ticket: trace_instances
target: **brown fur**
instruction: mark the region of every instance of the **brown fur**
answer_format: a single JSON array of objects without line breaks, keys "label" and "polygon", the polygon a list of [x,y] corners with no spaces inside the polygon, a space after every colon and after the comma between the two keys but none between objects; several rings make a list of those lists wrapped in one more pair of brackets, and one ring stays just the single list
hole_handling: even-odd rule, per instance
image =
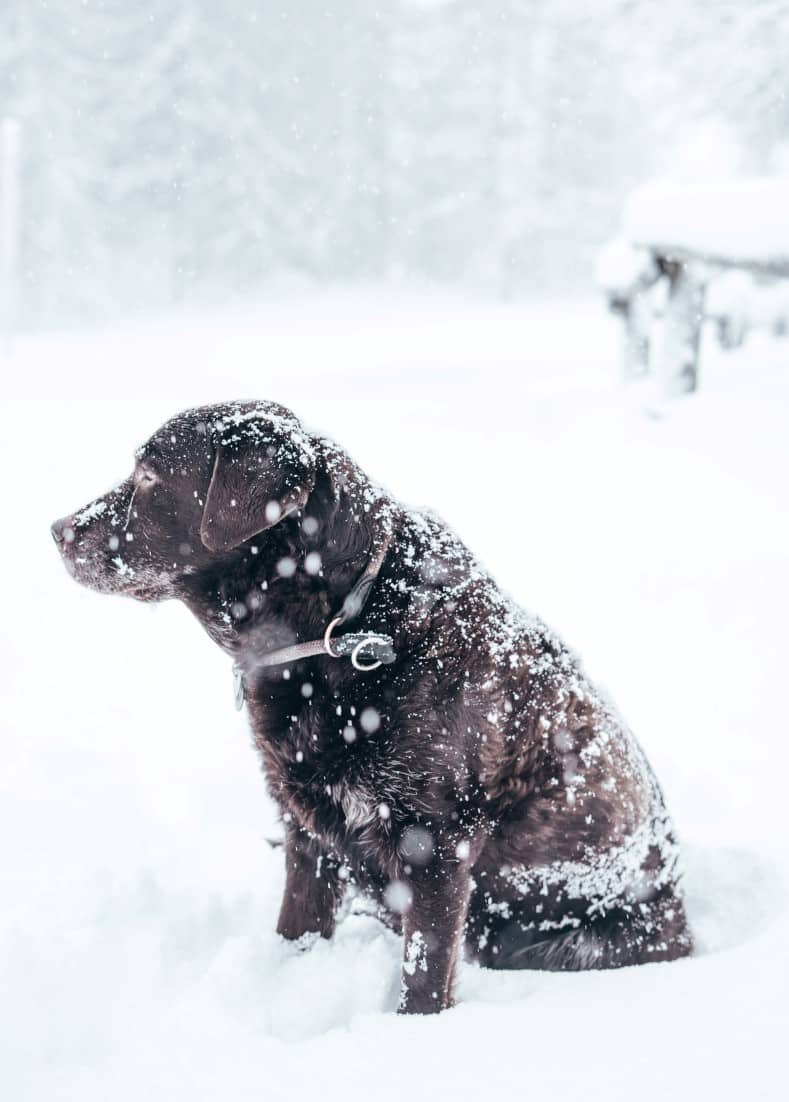
[{"label": "brown fur", "polygon": [[[268,784],[285,820],[286,886],[277,930],[285,937],[331,936],[338,906],[351,885],[378,901],[382,917],[405,934],[401,1011],[430,1013],[451,1005],[456,960],[463,950],[490,967],[568,969],[612,967],[684,956],[692,947],[678,887],[677,850],[659,787],[632,735],[584,675],[576,658],[550,630],[506,599],[455,535],[433,516],[407,510],[368,479],[340,448],[303,428],[291,412],[269,403],[235,403],[190,411],[171,420],[139,450],[134,475],[101,499],[52,527],[67,566],[84,585],[145,600],[180,599],[243,671],[250,720]],[[282,645],[319,638],[371,558],[386,539],[389,549],[355,630],[383,631],[393,637],[397,661],[367,674],[343,661],[319,655],[284,667],[261,666],[261,656]]]}]

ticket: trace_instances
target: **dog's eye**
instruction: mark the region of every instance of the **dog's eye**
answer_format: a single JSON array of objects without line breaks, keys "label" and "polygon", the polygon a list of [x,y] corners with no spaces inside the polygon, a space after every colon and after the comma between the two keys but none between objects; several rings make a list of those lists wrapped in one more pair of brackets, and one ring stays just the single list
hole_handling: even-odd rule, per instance
[{"label": "dog's eye", "polygon": [[158,476],[149,468],[140,465],[135,472],[135,479],[138,486],[143,487],[152,485],[159,481]]}]

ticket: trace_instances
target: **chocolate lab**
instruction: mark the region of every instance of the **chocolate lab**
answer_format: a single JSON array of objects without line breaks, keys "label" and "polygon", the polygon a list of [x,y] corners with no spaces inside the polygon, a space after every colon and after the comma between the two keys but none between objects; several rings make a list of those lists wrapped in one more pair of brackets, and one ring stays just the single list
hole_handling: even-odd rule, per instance
[{"label": "chocolate lab", "polygon": [[405,936],[400,1011],[426,1013],[450,1007],[457,959],[461,952],[491,968],[573,970],[672,960],[692,951],[678,882],[678,849],[657,781],[636,741],[559,637],[503,594],[461,541],[435,515],[405,508],[367,477],[337,444],[304,428],[290,411],[272,403],[245,402],[199,408],[174,417],[137,451],[134,471],[122,484],[52,527],[66,566],[78,581],[101,592],[123,594],[145,601],[180,599],[233,661],[270,790],[285,823],[286,884],[277,930],[287,939],[332,935],[341,900],[355,892]]}]

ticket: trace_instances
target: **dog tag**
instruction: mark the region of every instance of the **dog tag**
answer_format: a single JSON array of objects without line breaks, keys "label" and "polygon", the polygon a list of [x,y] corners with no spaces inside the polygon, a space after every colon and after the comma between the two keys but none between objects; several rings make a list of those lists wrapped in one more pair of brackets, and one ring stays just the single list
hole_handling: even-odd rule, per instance
[{"label": "dog tag", "polygon": [[382,664],[390,664],[394,662],[396,657],[391,636],[370,632],[350,633],[332,638],[332,647],[337,657],[352,657],[362,649],[365,662],[370,660]]},{"label": "dog tag", "polygon": [[233,670],[234,703],[236,710],[241,710],[245,701],[245,690],[242,671],[238,665],[234,663]]}]

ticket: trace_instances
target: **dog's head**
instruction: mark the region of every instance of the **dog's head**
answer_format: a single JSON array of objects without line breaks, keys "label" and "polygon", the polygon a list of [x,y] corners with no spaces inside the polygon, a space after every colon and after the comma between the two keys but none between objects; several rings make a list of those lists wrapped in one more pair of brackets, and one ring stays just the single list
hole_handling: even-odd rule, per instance
[{"label": "dog's head", "polygon": [[315,457],[309,438],[292,412],[274,403],[238,402],[192,409],[171,419],[137,450],[133,473],[102,497],[52,525],[52,531],[67,568],[80,583],[104,593],[122,593],[144,600],[159,600],[178,595],[179,581],[237,553],[243,544],[304,505],[315,481]]}]

